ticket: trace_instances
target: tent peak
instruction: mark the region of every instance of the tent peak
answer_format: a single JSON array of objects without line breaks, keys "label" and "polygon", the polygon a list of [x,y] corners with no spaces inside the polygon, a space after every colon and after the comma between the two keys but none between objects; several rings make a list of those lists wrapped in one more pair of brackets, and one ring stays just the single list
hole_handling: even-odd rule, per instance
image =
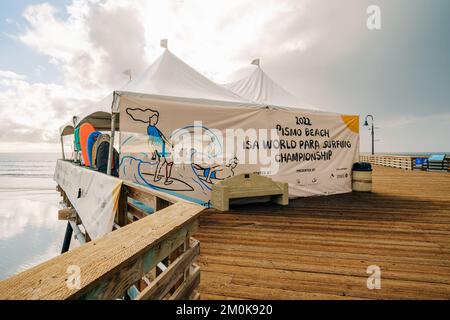
[{"label": "tent peak", "polygon": [[168,49],[168,39],[161,39],[160,42],[160,47],[167,49]]},{"label": "tent peak", "polygon": [[256,66],[259,67],[260,67],[260,58],[255,58],[257,59],[253,59],[251,63],[251,64]]},{"label": "tent peak", "polygon": [[259,59],[254,59],[251,66],[246,70],[251,71],[246,76],[234,82],[222,85],[227,89],[244,98],[255,103],[278,106],[293,107],[299,108],[302,106],[308,109],[317,110],[317,108],[304,101],[304,100],[289,92],[278,84],[257,64]]}]

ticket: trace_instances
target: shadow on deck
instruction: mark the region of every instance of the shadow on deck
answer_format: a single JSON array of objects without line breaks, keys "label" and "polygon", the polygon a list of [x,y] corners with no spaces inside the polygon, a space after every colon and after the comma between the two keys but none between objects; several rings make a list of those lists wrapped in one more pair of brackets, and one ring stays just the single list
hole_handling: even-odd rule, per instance
[{"label": "shadow on deck", "polygon": [[[200,289],[202,299],[227,298],[262,299],[340,299],[344,298],[383,299],[431,299],[450,298],[450,174],[442,173],[407,171],[376,166],[374,172],[374,193],[354,193],[322,197],[315,197],[292,200],[288,208],[269,204],[239,206],[226,213],[209,210],[201,218],[199,232],[195,235],[201,242],[201,253],[199,261],[202,271]],[[367,268],[372,265],[381,267],[381,290],[371,290],[367,289]]]}]

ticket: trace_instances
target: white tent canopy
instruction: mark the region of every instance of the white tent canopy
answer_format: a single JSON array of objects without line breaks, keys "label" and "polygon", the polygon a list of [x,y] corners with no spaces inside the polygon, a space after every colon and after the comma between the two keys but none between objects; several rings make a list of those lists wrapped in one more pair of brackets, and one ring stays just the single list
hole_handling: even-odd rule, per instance
[{"label": "white tent canopy", "polygon": [[[177,57],[166,48],[161,56],[141,74],[125,85],[121,90],[130,92],[143,93],[163,96],[200,99],[232,102],[241,103],[248,103],[249,101],[219,85],[210,80],[194,69]],[[84,122],[89,121],[96,129],[110,129],[111,110],[113,95],[112,93],[101,101],[89,108],[83,113],[76,117],[76,126]]]},{"label": "white tent canopy", "polygon": [[60,136],[64,136],[74,134],[74,129],[73,122],[69,122],[65,124],[61,126],[60,126],[59,130]]},{"label": "white tent canopy", "polygon": [[319,109],[311,106],[301,99],[295,96],[283,88],[270,78],[262,69],[259,65],[259,59],[255,59],[251,66],[243,69],[244,77],[239,80],[228,84],[224,84],[223,87],[246,99],[259,104],[271,105],[289,107],[297,107],[310,110],[317,110]]},{"label": "white tent canopy", "polygon": [[190,98],[246,103],[249,102],[246,100],[210,80],[177,57],[166,49],[160,57],[139,76],[133,80],[122,89],[126,91],[173,97]]}]

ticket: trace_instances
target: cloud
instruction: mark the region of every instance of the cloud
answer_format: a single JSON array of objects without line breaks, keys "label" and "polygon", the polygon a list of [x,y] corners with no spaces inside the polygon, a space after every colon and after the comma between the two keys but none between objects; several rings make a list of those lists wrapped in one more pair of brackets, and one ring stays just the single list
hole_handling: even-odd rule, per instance
[{"label": "cloud", "polygon": [[[59,126],[71,119],[74,114],[78,114],[91,104],[99,101],[112,90],[122,86],[127,79],[121,72],[125,69],[130,69],[137,73],[143,70],[147,63],[145,51],[145,31],[136,11],[133,7],[125,7],[116,1],[74,1],[66,7],[67,19],[60,19],[58,9],[47,3],[29,6],[22,12],[27,24],[23,31],[13,36],[18,41],[40,54],[47,56],[50,63],[54,64],[61,73],[60,80],[56,79],[54,83],[33,83],[27,80],[27,76],[18,74],[12,71],[0,70],[0,121],[5,124],[0,129],[0,137],[4,148],[16,146],[15,142],[24,142],[22,151],[28,150],[30,143],[54,143],[57,151],[58,131]],[[33,70],[33,74],[42,74],[46,70],[38,64]]]},{"label": "cloud", "polygon": [[[403,108],[414,108],[414,104],[423,105],[425,98],[444,109],[447,105],[448,94],[443,93],[449,78],[444,66],[432,63],[440,59],[412,60],[414,54],[428,48],[424,56],[429,57],[434,47],[445,42],[440,37],[439,28],[447,26],[434,18],[425,25],[420,15],[424,13],[435,16],[434,6],[422,5],[410,6],[407,1],[392,2],[380,0],[384,30],[377,33],[368,32],[366,26],[366,9],[370,1],[267,0],[263,1],[245,0],[167,0],[73,0],[59,9],[48,3],[27,6],[23,13],[26,24],[21,23],[18,33],[11,36],[26,47],[47,58],[59,72],[59,77],[51,83],[33,83],[31,73],[38,75],[47,72],[38,66],[30,71],[29,77],[8,70],[0,71],[0,122],[9,124],[0,129],[0,137],[7,141],[23,142],[24,148],[37,141],[57,142],[57,127],[69,120],[73,114],[80,113],[90,104],[100,100],[112,90],[122,87],[129,78],[121,72],[130,68],[134,76],[139,73],[160,54],[159,39],[169,38],[169,48],[189,64],[217,82],[227,82],[229,73],[249,64],[252,59],[261,57],[262,65],[275,81],[307,102],[326,110],[353,113],[396,112],[397,117],[403,113]],[[436,25],[436,30],[428,33],[426,26]],[[415,120],[404,120],[404,126],[411,126]],[[445,56],[445,50],[435,50]],[[436,81],[436,74],[441,74],[440,80]],[[421,95],[420,88],[428,89]]]},{"label": "cloud", "polygon": [[450,127],[450,113],[437,113],[439,114],[416,115],[408,115],[400,117],[396,117],[395,119],[386,121],[384,122],[383,127],[388,129],[401,128],[413,125],[424,125],[435,124],[433,125],[441,124]]},{"label": "cloud", "polygon": [[0,119],[2,126],[0,129],[0,139],[3,143],[8,142],[58,142],[58,129],[65,119],[69,119],[73,114],[78,112],[78,107],[88,105],[89,101],[79,94],[79,91],[68,88],[64,85],[36,83],[32,84],[20,78],[0,78],[0,86],[4,89],[0,91]]},{"label": "cloud", "polygon": [[[16,199],[12,200],[8,199],[2,199],[2,206],[0,209],[0,240],[7,240],[23,232],[26,228],[31,226],[40,228],[44,227],[50,229],[55,228],[59,221],[54,218],[55,213],[59,209],[55,205],[43,202],[26,199]],[[36,210],[28,210],[33,207]]]},{"label": "cloud", "polygon": [[24,80],[28,77],[27,76],[19,74],[16,73],[11,71],[5,70],[0,70],[0,80],[4,79],[15,80]]},{"label": "cloud", "polygon": [[[57,128],[74,114],[80,113],[90,104],[100,100],[112,90],[121,87],[127,80],[122,71],[130,68],[134,75],[140,73],[161,51],[158,47],[160,38],[168,38],[170,47],[182,58],[208,76],[218,78],[239,66],[254,56],[269,52],[273,47],[282,50],[305,50],[313,38],[312,33],[298,32],[289,35],[291,41],[285,41],[279,34],[287,31],[281,25],[295,26],[295,21],[301,18],[303,5],[311,1],[302,1],[300,5],[295,1],[267,0],[263,6],[253,1],[170,1],[86,1],[74,0],[66,6],[64,15],[55,7],[47,3],[28,6],[22,14],[27,24],[13,38],[45,57],[60,70],[61,78],[53,83],[30,83],[26,77],[10,71],[0,71],[0,84],[4,90],[0,94],[0,121],[9,125],[0,129],[0,137],[3,141],[16,142],[57,142]],[[39,75],[46,70],[38,65],[32,72]]]}]

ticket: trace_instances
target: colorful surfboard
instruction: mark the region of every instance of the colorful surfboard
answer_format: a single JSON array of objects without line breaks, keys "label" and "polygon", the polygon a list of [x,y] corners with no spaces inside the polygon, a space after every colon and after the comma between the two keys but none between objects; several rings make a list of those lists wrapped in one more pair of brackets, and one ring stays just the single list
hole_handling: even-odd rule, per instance
[{"label": "colorful surfboard", "polygon": [[104,141],[109,142],[110,138],[111,137],[107,134],[100,134],[102,135],[98,136],[93,146],[92,151],[92,167],[97,169],[97,159],[96,161],[97,154],[97,150],[99,145]]},{"label": "colorful surfboard", "polygon": [[89,134],[87,141],[87,148],[90,167],[93,168],[93,148],[94,144],[98,137],[99,136],[101,135],[101,132],[97,131],[94,131]]},{"label": "colorful surfboard", "polygon": [[90,162],[88,154],[88,149],[87,144],[89,135],[96,130],[95,129],[90,123],[85,123],[80,126],[79,134],[80,138],[80,144],[83,158],[85,166],[90,166]]},{"label": "colorful surfboard", "polygon": [[80,146],[80,145],[79,128],[76,128],[74,134],[74,145],[75,151],[81,151]]}]

